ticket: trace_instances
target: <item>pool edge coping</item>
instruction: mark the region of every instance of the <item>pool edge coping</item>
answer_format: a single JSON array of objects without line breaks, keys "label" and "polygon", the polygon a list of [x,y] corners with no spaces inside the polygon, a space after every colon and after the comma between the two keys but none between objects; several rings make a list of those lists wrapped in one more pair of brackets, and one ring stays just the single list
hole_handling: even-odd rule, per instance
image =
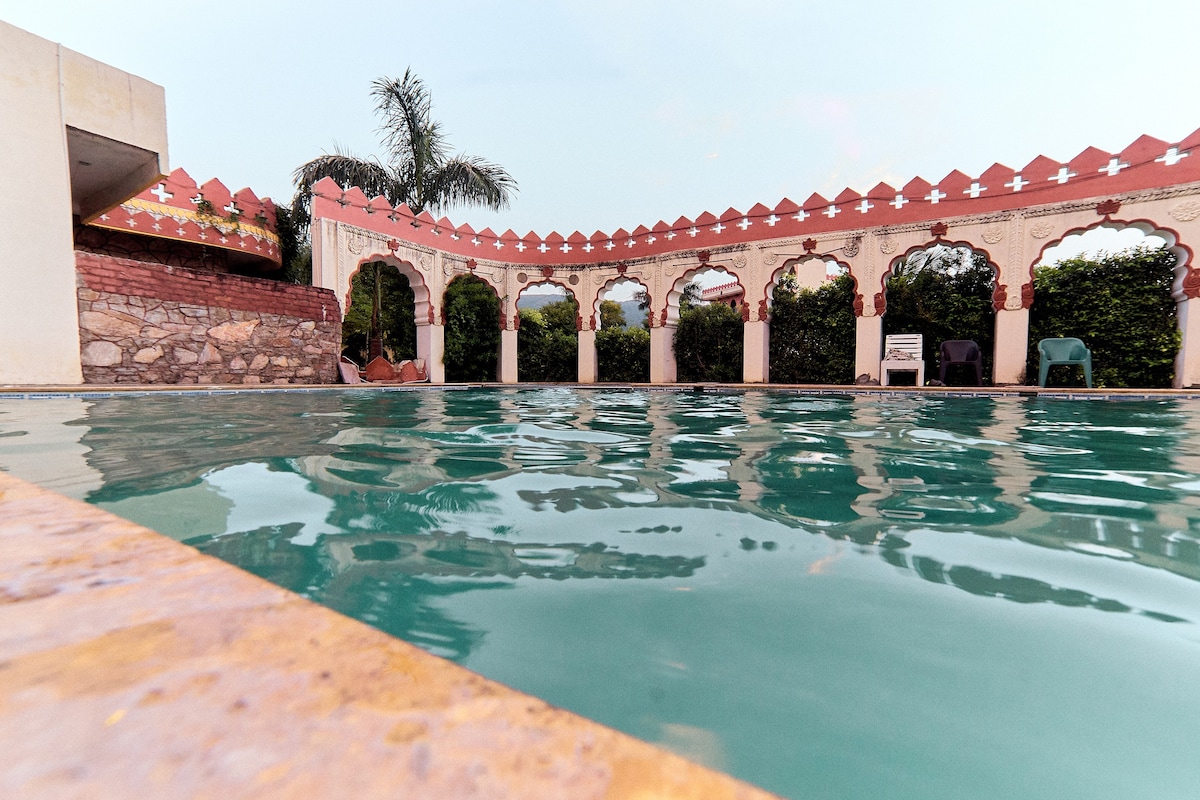
[{"label": "pool edge coping", "polygon": [[[325,794],[396,796],[406,789],[439,797],[477,787],[485,796],[586,797],[772,798],[776,795],[490,680],[132,522],[0,471],[0,699],[0,720],[12,739],[0,786],[26,797],[82,792],[92,797],[245,794],[304,797]],[[210,743],[183,756],[178,750],[181,740]]]}]

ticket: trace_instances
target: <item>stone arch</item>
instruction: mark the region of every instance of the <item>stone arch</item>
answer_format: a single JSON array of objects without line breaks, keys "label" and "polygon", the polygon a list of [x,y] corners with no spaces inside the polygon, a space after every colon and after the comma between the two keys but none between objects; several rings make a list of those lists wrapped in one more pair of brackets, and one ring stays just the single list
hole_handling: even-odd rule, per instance
[{"label": "stone arch", "polygon": [[421,271],[412,264],[393,255],[372,254],[358,259],[347,279],[344,298],[344,308],[349,309],[351,302],[351,295],[354,277],[359,273],[364,265],[370,263],[381,262],[397,269],[400,274],[407,278],[414,295],[414,315],[418,327],[433,324],[436,318],[435,305],[432,301],[428,283]]},{"label": "stone arch", "polygon": [[[727,274],[742,288],[744,297],[748,295],[746,291],[746,285],[736,271],[723,264],[704,261],[694,267],[690,267],[683,271],[681,275],[672,282],[665,299],[664,305],[660,313],[659,327],[673,327],[678,323],[680,300],[683,295],[684,287],[693,280],[703,275],[718,272]],[[745,319],[745,310],[750,309],[747,303],[743,308],[743,319]]]},{"label": "stone arch", "polygon": [[513,303],[513,313],[519,330],[519,316],[517,312],[519,301],[528,289],[538,286],[552,285],[563,289],[568,299],[573,299],[577,307],[577,331],[582,323],[580,317],[582,310],[582,305],[579,296],[566,279],[553,276],[539,276],[535,279],[531,275],[529,280],[518,288]]},{"label": "stone arch", "polygon": [[[787,259],[770,273],[769,278],[763,287],[763,297],[759,299],[760,308],[764,311],[762,318],[768,313],[774,302],[773,296],[775,287],[781,282],[786,274],[796,274],[802,266],[806,267],[804,278],[799,281],[801,288],[817,288],[828,279],[828,265],[833,262],[845,272],[851,275],[857,289],[857,279],[853,277],[848,263],[828,255],[812,253]],[[818,263],[820,267],[821,281],[816,280]]]},{"label": "stone arch", "polygon": [[1096,229],[1135,229],[1146,235],[1156,236],[1164,240],[1165,247],[1176,256],[1174,295],[1177,302],[1189,298],[1200,297],[1200,271],[1195,268],[1192,261],[1192,249],[1181,242],[1178,232],[1172,228],[1159,225],[1152,220],[1139,218],[1130,220],[1113,219],[1107,216],[1093,224],[1071,228],[1054,239],[1048,239],[1038,251],[1035,257],[1027,266],[1027,274],[1030,288],[1030,299],[1032,300],[1033,269],[1043,260],[1045,252],[1059,245],[1070,236],[1083,234]]},{"label": "stone arch", "polygon": [[907,261],[909,257],[918,252],[925,251],[938,245],[950,249],[965,249],[972,253],[981,253],[986,257],[988,266],[992,269],[993,301],[994,307],[998,311],[1003,301],[1003,291],[1000,286],[1001,267],[986,247],[980,246],[969,240],[950,240],[935,238],[924,243],[911,246],[890,259],[883,270],[880,280],[880,286],[883,294],[881,307],[878,298],[876,304],[879,314],[886,314],[886,289],[888,280],[892,277],[897,265]]},{"label": "stone arch", "polygon": [[638,277],[623,274],[619,274],[605,281],[596,294],[591,309],[591,328],[599,331],[599,310],[601,302],[606,299],[606,295],[618,284],[627,282],[639,285],[648,298],[652,303],[653,299],[650,293],[650,288],[645,281]]}]

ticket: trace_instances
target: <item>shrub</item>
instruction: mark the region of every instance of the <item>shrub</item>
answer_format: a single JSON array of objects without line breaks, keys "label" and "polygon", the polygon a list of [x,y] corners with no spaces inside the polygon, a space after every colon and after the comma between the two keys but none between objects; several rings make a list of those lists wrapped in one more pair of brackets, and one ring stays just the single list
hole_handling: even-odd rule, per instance
[{"label": "shrub", "polygon": [[678,381],[741,382],[743,375],[743,322],[739,313],[730,307],[720,303],[690,307],[681,311],[673,340]]},{"label": "shrub", "polygon": [[[1030,331],[1026,383],[1037,382],[1039,359],[1036,345],[1041,338],[1070,337],[1082,339],[1092,352],[1093,380],[1097,387],[1121,388],[1126,387],[1152,388],[1172,386],[1174,363],[1180,344],[1176,307],[1172,294],[1176,258],[1169,249],[1140,247],[1119,253],[1101,255],[1098,260],[1075,258],[1034,269],[1034,302],[1030,312]],[[1081,370],[1074,368],[1075,379],[1082,381]],[[1052,371],[1056,383],[1059,377]]]},{"label": "shrub", "polygon": [[856,324],[853,308],[854,286],[853,280],[848,274],[840,276],[816,289],[793,290],[786,280],[774,289],[770,329],[770,381],[776,383],[803,383],[836,384],[850,383],[854,380]]}]

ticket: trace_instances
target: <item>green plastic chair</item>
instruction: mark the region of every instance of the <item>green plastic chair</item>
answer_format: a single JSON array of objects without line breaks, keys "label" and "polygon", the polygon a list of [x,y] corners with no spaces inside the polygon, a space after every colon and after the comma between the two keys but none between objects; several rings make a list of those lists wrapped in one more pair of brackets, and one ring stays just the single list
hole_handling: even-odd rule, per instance
[{"label": "green plastic chair", "polygon": [[1082,366],[1087,387],[1092,389],[1091,354],[1084,342],[1077,338],[1047,338],[1038,342],[1038,349],[1040,358],[1039,379],[1039,387],[1045,387],[1050,366],[1055,365],[1072,365],[1077,364]]}]

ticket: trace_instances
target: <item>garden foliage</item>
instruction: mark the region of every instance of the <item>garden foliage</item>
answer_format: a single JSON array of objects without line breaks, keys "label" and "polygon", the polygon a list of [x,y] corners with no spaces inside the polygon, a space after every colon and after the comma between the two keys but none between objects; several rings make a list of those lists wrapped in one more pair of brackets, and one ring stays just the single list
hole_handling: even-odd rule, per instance
[{"label": "garden foliage", "polygon": [[518,338],[518,376],[521,381],[548,382],[574,382],[578,380],[578,335],[576,321],[578,306],[573,297],[543,306],[539,309],[523,309],[519,311],[520,323]]},{"label": "garden foliage", "polygon": [[[1122,252],[1102,255],[1096,260],[1075,258],[1034,269],[1034,301],[1030,313],[1029,354],[1026,367],[1026,383],[1036,383],[1039,366],[1037,343],[1041,338],[1072,337],[1081,339],[1092,351],[1093,382],[1095,386],[1113,388],[1160,388],[1172,385],[1175,358],[1180,345],[1175,301],[1171,296],[1177,258],[1167,248],[1137,248]],[[1082,384],[1081,369],[1063,366],[1051,369],[1050,382],[1061,385],[1065,379]],[[1069,369],[1074,371],[1069,379],[1065,371]]]},{"label": "garden foliage", "polygon": [[490,382],[497,380],[497,362],[500,339],[499,318],[499,301],[491,287],[483,280],[474,276],[462,275],[451,281],[444,294],[444,306],[446,310],[446,324],[443,360],[447,382]]},{"label": "garden foliage", "polygon": [[722,303],[682,307],[673,340],[678,382],[740,382],[743,377],[743,322],[739,312]]},{"label": "garden foliage", "polygon": [[850,383],[854,380],[856,321],[853,309],[854,280],[846,273],[816,289],[797,290],[787,276],[774,290],[770,331],[770,381],[774,383],[840,384]]}]

